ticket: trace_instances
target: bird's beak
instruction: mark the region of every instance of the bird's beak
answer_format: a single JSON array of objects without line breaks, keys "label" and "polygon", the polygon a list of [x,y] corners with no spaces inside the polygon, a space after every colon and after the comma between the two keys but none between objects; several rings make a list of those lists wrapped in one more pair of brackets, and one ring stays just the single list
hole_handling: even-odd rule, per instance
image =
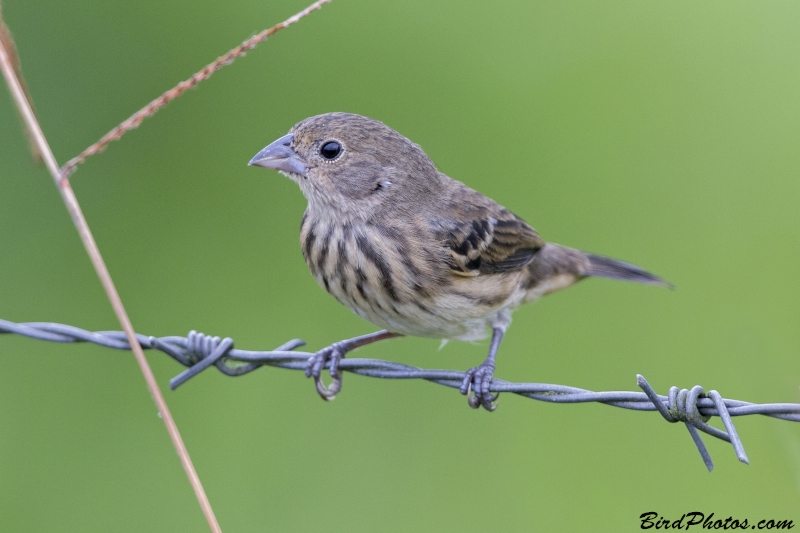
[{"label": "bird's beak", "polygon": [[291,147],[293,139],[293,134],[287,134],[272,143],[259,152],[249,161],[248,165],[254,165],[266,168],[270,168],[285,172],[289,172],[299,174],[305,176],[307,168],[298,155]]}]

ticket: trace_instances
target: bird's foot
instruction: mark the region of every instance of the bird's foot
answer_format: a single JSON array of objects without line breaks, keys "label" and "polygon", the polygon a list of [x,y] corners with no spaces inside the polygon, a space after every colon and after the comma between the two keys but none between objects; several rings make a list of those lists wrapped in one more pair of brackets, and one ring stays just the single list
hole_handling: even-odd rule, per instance
[{"label": "bird's foot", "polygon": [[489,390],[491,384],[495,366],[493,362],[486,361],[479,366],[471,369],[467,371],[460,388],[460,392],[468,397],[468,403],[473,409],[477,409],[482,406],[489,411],[494,411],[497,406],[495,402],[500,394],[491,394]]},{"label": "bird's foot", "polygon": [[[390,332],[386,330],[376,332],[337,342],[319,351],[308,359],[305,370],[306,377],[314,377],[317,391],[322,398],[327,401],[333,400],[342,387],[342,375],[339,368],[340,363],[347,353],[355,349],[378,341],[401,336],[401,334]],[[322,381],[321,376],[322,371],[328,362],[330,362],[330,374],[332,378],[332,384],[326,387]]]},{"label": "bird's foot", "polygon": [[[342,375],[339,369],[339,364],[344,357],[348,350],[349,346],[344,341],[335,343],[317,352],[311,356],[306,364],[305,373],[306,377],[314,377],[316,389],[323,400],[328,401],[334,400],[336,395],[341,390],[342,384]],[[332,380],[331,385],[326,387],[322,381],[321,374],[325,366],[328,361],[330,361],[330,373]]]}]

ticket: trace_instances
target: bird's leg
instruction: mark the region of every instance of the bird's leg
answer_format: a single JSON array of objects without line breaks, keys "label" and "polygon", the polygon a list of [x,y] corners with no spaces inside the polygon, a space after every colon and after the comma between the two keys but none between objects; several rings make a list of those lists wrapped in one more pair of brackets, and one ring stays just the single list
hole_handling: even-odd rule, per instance
[{"label": "bird's leg", "polygon": [[[307,362],[305,372],[306,377],[314,377],[316,388],[322,399],[328,401],[333,400],[341,389],[342,383],[342,376],[339,370],[340,361],[348,352],[365,345],[391,338],[402,336],[402,334],[394,333],[384,330],[337,342],[315,353]],[[330,373],[332,380],[331,386],[327,387],[322,383],[321,373],[325,365],[330,360]]]},{"label": "bird's leg", "polygon": [[492,411],[497,408],[493,403],[500,395],[492,395],[489,390],[495,368],[495,359],[499,346],[504,335],[505,329],[498,327],[493,327],[493,334],[488,355],[484,362],[480,365],[467,371],[460,388],[461,393],[468,396],[468,403],[473,409],[477,409],[482,405],[487,411]]}]

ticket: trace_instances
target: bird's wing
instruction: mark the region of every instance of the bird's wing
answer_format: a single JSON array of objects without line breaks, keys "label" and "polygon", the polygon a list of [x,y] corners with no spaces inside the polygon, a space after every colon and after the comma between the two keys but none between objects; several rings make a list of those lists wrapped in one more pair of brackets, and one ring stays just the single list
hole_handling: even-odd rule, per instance
[{"label": "bird's wing", "polygon": [[473,276],[518,270],[532,261],[535,255],[545,244],[536,231],[522,219],[478,193],[469,190],[476,195],[472,198],[461,197],[457,216],[444,219],[438,219],[437,223],[440,240],[447,249],[449,267],[453,273],[463,276]]}]

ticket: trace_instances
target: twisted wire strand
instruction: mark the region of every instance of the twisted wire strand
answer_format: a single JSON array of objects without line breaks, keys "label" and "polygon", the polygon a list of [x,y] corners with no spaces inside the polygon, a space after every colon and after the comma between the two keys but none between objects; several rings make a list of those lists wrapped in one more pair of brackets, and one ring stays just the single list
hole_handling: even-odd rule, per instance
[{"label": "twisted wire strand", "polygon": [[[490,387],[492,393],[512,393],[539,401],[567,404],[595,402],[635,411],[657,411],[670,423],[683,422],[709,471],[713,470],[713,461],[698,431],[731,443],[738,459],[745,464],[749,462],[731,417],[758,414],[800,423],[800,404],[792,403],[759,404],[724,398],[714,389],[707,393],[699,385],[689,389],[671,387],[667,396],[657,394],[643,376],[637,374],[637,384],[643,392],[621,391],[597,392],[569,386],[543,383],[515,383],[494,378]],[[235,349],[233,340],[191,331],[186,337],[177,336],[155,337],[136,334],[142,348],[162,351],[188,368],[169,382],[173,390],[210,366],[214,366],[225,375],[238,376],[251,372],[264,365],[294,370],[305,370],[307,361],[316,353],[294,351],[306,343],[296,338],[270,351],[252,351]],[[38,322],[16,323],[0,319],[0,334],[15,334],[39,340],[64,343],[87,342],[118,350],[130,350],[124,331],[92,332],[68,325]],[[424,369],[390,361],[359,358],[344,358],[339,364],[339,369],[367,377],[387,379],[420,379],[458,389],[466,373],[461,371]],[[706,423],[714,416],[720,417],[725,428],[725,432]]]}]

